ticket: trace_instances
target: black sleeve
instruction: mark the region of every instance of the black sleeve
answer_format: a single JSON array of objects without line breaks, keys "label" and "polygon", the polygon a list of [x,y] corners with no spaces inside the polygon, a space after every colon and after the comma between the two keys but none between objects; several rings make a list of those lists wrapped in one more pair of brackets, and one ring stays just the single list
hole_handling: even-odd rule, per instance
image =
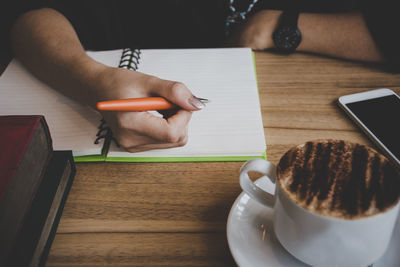
[{"label": "black sleeve", "polygon": [[367,0],[361,2],[363,14],[368,27],[373,38],[383,55],[390,70],[394,72],[400,72],[400,36],[398,27],[400,26],[400,17],[398,13],[399,11],[394,0],[383,0],[379,1]]},{"label": "black sleeve", "polygon": [[170,48],[193,47],[214,47],[220,45],[225,37],[225,21],[227,9],[226,0],[150,0],[110,1],[106,0],[63,1],[57,0],[48,0],[49,6],[61,13],[66,17],[74,28],[84,48],[88,50],[105,50],[129,47],[134,48]]}]

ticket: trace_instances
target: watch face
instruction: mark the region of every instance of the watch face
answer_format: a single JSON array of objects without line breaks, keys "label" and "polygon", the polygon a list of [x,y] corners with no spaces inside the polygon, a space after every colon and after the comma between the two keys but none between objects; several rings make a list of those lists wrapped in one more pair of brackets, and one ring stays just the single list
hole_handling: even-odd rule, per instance
[{"label": "watch face", "polygon": [[295,50],[300,43],[301,41],[301,34],[300,32],[297,28],[287,26],[280,28],[274,32],[274,36],[273,37],[276,47],[281,50],[284,51],[290,52]]}]

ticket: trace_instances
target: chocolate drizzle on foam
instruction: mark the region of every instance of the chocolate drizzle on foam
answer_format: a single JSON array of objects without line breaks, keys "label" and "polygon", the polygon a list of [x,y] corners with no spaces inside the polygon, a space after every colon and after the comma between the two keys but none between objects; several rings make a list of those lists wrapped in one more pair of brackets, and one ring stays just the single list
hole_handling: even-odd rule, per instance
[{"label": "chocolate drizzle on foam", "polygon": [[350,219],[354,219],[373,215],[384,211],[395,205],[400,198],[400,173],[385,157],[368,147],[358,144],[337,140],[317,140],[292,148],[282,157],[278,165],[278,179],[282,188],[290,198],[301,206],[311,211],[328,216]]}]

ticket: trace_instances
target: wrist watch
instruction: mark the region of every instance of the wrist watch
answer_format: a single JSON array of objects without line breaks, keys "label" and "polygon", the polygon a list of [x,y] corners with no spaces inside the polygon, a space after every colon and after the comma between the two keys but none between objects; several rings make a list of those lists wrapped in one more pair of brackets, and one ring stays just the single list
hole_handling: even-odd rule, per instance
[{"label": "wrist watch", "polygon": [[283,53],[290,53],[294,52],[300,43],[302,38],[301,33],[297,26],[299,14],[299,11],[295,10],[285,10],[281,15],[279,20],[278,25],[273,34],[273,39],[275,46],[277,50]]}]

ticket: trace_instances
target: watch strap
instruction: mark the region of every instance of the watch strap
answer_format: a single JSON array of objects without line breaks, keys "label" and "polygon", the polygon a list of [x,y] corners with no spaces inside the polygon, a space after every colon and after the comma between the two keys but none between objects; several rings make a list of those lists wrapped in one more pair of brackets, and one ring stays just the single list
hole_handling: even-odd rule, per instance
[{"label": "watch strap", "polygon": [[299,11],[297,10],[292,9],[290,10],[286,10],[281,14],[279,24],[281,26],[292,26],[297,27],[298,19],[299,15]]}]

